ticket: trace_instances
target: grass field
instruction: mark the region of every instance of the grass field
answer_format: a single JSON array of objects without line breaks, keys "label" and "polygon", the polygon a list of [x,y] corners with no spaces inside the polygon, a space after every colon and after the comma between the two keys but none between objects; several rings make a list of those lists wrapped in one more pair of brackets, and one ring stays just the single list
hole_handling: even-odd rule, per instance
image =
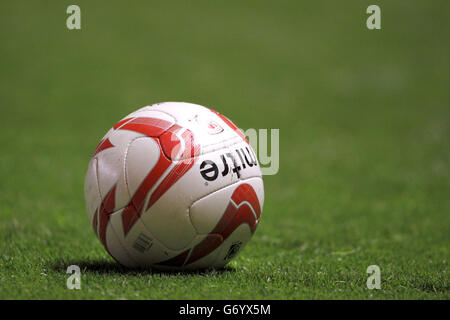
[{"label": "grass field", "polygon": [[[449,1],[251,1],[133,2],[87,1],[45,1],[5,0],[0,2],[0,148],[0,298],[5,299],[444,299],[449,299],[450,189],[450,54]],[[118,266],[97,241],[87,217],[83,193],[84,177],[90,157],[99,139],[119,119],[139,107],[162,101],[187,101],[213,107],[244,128],[280,128],[280,170],[277,175],[264,177],[266,199],[261,223],[249,245],[225,270],[183,274],[130,271]],[[382,9],[382,30],[370,31],[365,26],[367,5],[377,3]],[[69,31],[66,27],[66,6],[75,3],[81,7],[82,30]],[[82,267],[81,290],[66,289],[66,268],[73,263]],[[381,290],[366,289],[366,267],[375,264],[381,267]]]}]

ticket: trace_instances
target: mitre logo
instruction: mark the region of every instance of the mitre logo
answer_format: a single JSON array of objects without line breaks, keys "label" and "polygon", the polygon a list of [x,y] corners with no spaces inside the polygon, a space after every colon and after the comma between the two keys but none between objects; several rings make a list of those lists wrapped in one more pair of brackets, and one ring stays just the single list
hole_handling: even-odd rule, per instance
[{"label": "mitre logo", "polygon": [[208,181],[212,181],[216,180],[220,173],[224,177],[229,174],[234,173],[240,178],[240,171],[249,167],[257,166],[258,165],[256,157],[250,149],[247,146],[244,150],[244,148],[235,149],[235,152],[228,152],[220,155],[221,160],[221,164],[218,166],[214,161],[210,160],[204,160],[200,165],[200,172],[203,178]]}]

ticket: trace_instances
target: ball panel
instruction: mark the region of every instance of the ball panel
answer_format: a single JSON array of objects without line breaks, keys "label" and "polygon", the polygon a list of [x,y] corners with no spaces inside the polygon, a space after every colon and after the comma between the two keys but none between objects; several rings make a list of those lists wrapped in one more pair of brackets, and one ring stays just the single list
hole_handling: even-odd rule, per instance
[{"label": "ball panel", "polygon": [[[243,181],[236,184],[220,190],[216,194],[226,194],[227,189],[232,188],[232,192],[228,196],[228,204],[224,210],[219,212],[217,206],[213,207],[206,205],[198,209],[203,209],[201,214],[215,215],[218,219],[213,228],[206,234],[204,234],[200,242],[192,244],[177,256],[163,263],[167,265],[186,268],[199,268],[213,263],[216,251],[221,247],[222,243],[226,241],[231,237],[232,241],[223,260],[228,260],[225,263],[232,259],[234,254],[248,241],[255,230],[260,219],[261,210],[260,203],[261,203],[255,190],[250,183]],[[260,178],[254,178],[254,184],[261,186],[262,182]],[[212,198],[209,195],[204,198],[207,203],[209,199],[214,204],[216,199]],[[204,200],[198,202],[204,204]],[[195,239],[200,239],[198,235]],[[239,243],[235,242],[239,239]]]},{"label": "ball panel", "polygon": [[155,168],[160,158],[160,148],[158,143],[153,138],[145,137],[141,137],[135,139],[130,143],[126,152],[125,162],[126,180],[130,196],[133,196],[144,181],[145,177]]},{"label": "ball panel", "polygon": [[196,235],[195,230],[190,221],[188,207],[183,205],[184,201],[178,201],[179,199],[183,200],[181,195],[177,196],[179,197],[168,199],[165,201],[158,201],[148,210],[143,213],[140,219],[150,232],[169,249],[174,250],[179,250],[184,248],[193,240]]},{"label": "ball panel", "polygon": [[259,191],[262,184],[262,179],[258,177],[254,177],[233,184],[211,193],[194,202],[191,206],[189,210],[192,223],[198,234],[206,234],[211,232],[220,220],[230,203],[232,195],[240,184],[245,183],[251,185],[257,194],[258,196],[258,200],[261,204],[261,209],[263,200]]}]

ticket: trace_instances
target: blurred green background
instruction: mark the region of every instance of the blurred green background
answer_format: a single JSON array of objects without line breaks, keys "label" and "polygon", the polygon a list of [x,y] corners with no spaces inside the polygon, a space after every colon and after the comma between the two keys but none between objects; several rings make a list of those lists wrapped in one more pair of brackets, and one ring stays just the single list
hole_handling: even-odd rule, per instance
[{"label": "blurred green background", "polygon": [[[336,299],[405,298],[448,299],[449,219],[450,103],[449,90],[450,2],[446,1],[119,1],[5,1],[0,2],[0,148],[0,298],[189,298]],[[99,139],[117,120],[140,107],[162,101],[187,101],[211,107],[231,118],[240,128],[280,128],[280,170],[277,175],[264,177],[266,198],[262,221],[252,241],[226,271],[195,274],[154,274],[150,272],[129,272],[117,266],[104,250],[89,226],[83,195],[84,176],[89,159]],[[66,290],[66,267],[72,263],[82,266],[82,291]],[[366,267],[373,264],[381,267],[382,290],[366,289]],[[66,7],[71,4],[80,5],[82,30],[66,29]],[[371,4],[380,5],[382,30],[366,29],[366,7]]]}]

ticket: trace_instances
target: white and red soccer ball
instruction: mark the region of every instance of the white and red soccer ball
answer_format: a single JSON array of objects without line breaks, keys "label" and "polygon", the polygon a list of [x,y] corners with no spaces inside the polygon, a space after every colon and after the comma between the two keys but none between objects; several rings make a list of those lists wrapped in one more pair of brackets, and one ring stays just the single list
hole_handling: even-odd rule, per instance
[{"label": "white and red soccer ball", "polygon": [[194,269],[210,267],[220,268],[227,264],[250,239],[260,219],[264,198],[263,181],[255,153],[240,130],[227,118],[215,111],[202,106],[188,103],[166,102],[142,108],[125,117],[110,129],[98,145],[90,161],[85,182],[85,196],[89,217],[96,234],[110,255],[123,265],[131,267],[152,267],[176,269]]}]

